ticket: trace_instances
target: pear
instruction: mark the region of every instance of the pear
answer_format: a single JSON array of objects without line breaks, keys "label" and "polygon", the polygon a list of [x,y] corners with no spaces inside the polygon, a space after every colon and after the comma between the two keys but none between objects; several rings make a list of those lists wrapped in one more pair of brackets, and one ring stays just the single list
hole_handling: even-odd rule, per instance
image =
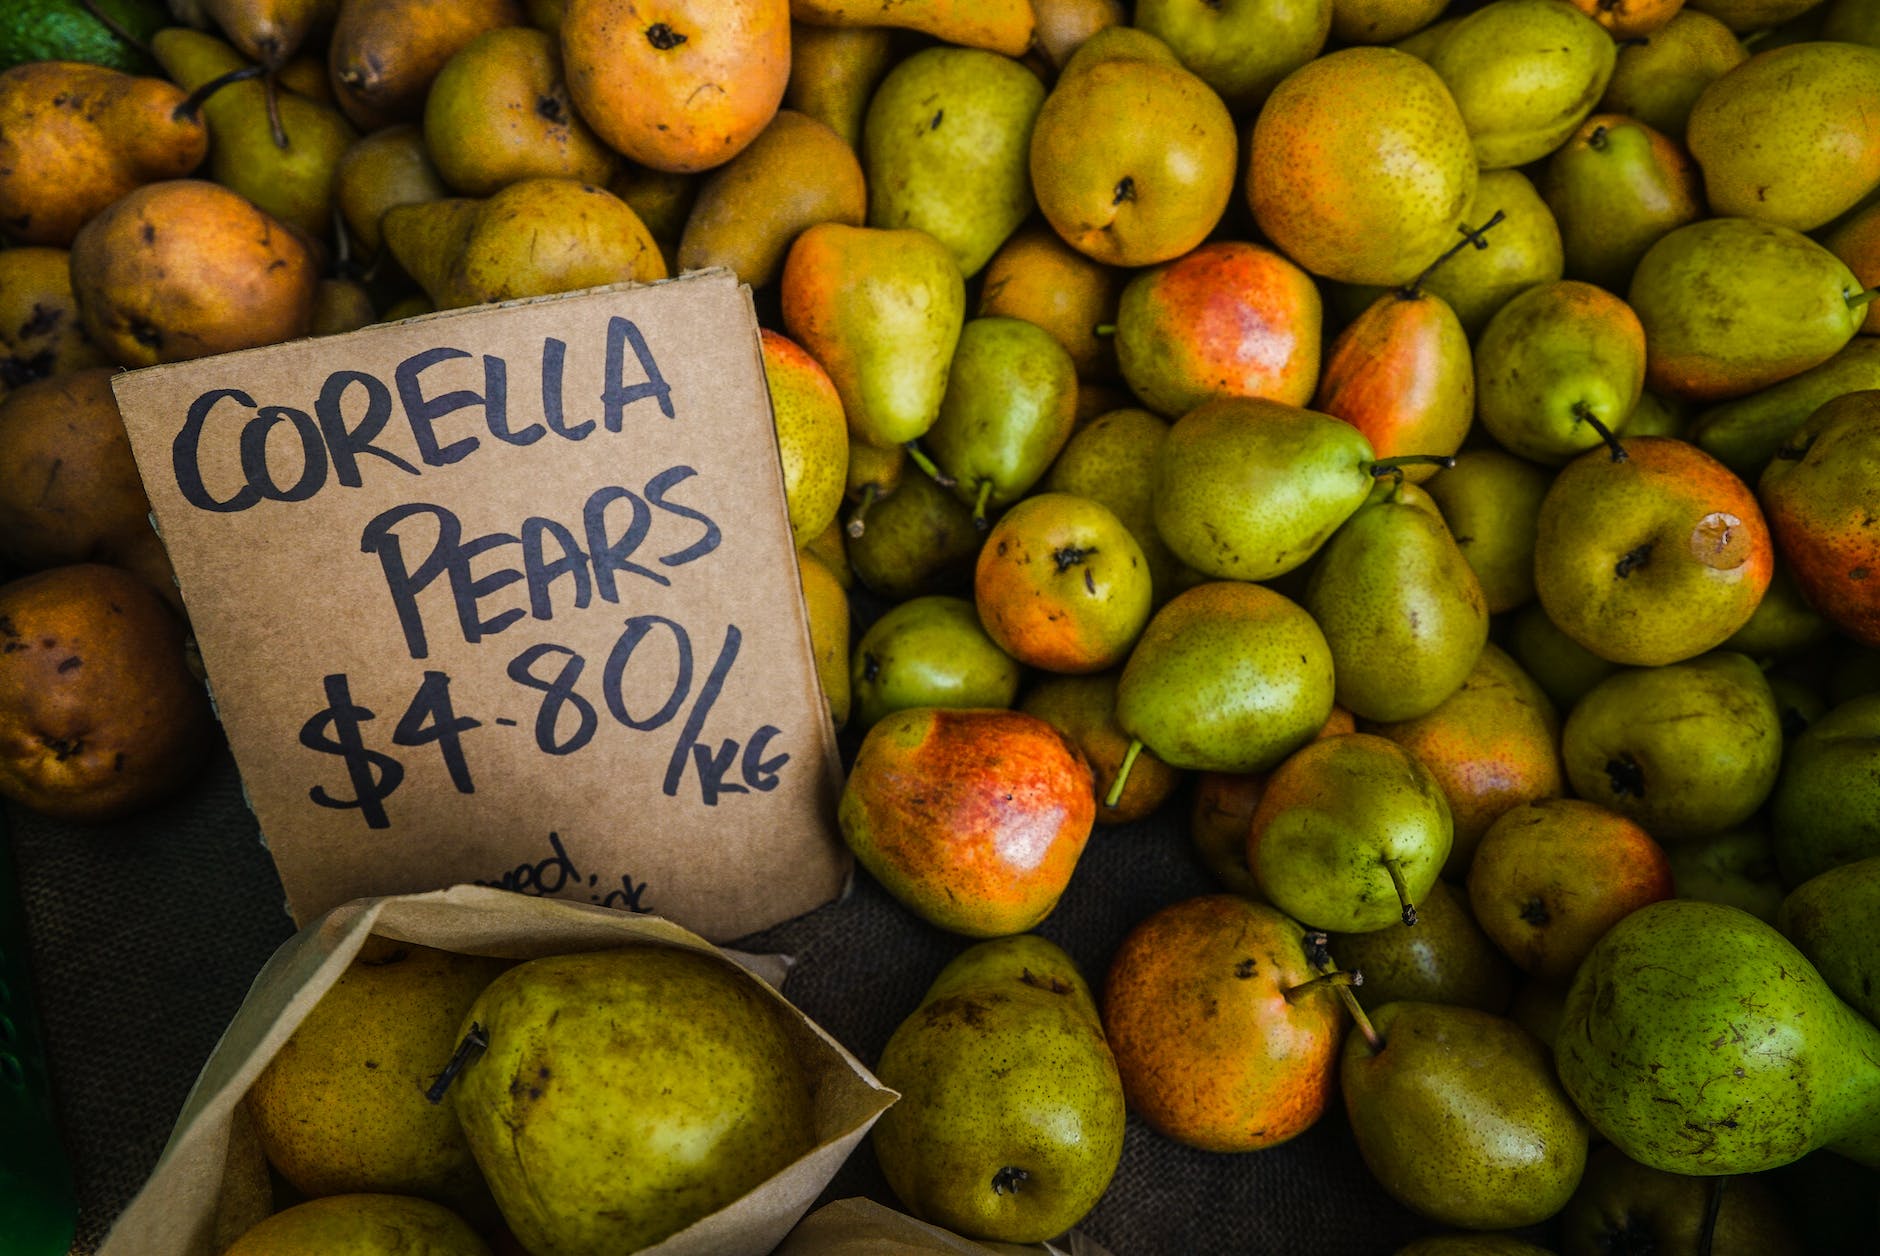
[{"label": "pear", "polygon": [[1486,430],[1511,453],[1556,466],[1602,443],[1610,433],[1622,429],[1642,393],[1648,348],[1639,319],[1626,304],[1603,289],[1580,281],[1565,280],[1533,288],[1510,300],[1491,320],[1476,345],[1477,414]]},{"label": "pear", "polygon": [[1369,734],[1353,733],[1316,740],[1287,758],[1272,774],[1251,821],[1247,857],[1263,895],[1282,911],[1313,927],[1349,934],[1417,922],[1416,903],[1438,879],[1453,840],[1452,818],[1444,794],[1431,773],[1394,742]]},{"label": "pear", "polygon": [[1801,884],[1784,899],[1773,923],[1811,960],[1835,994],[1870,1021],[1880,1025],[1880,992],[1875,989],[1880,976],[1880,953],[1872,943],[1871,924],[1880,914],[1880,855],[1833,867]]},{"label": "pear", "polygon": [[[1579,1188],[1560,1216],[1564,1233],[1563,1256],[1607,1256],[1612,1253],[1655,1252],[1695,1255],[1704,1248],[1707,1229],[1710,1256],[1800,1256],[1801,1250],[1786,1218],[1777,1192],[1767,1180],[1749,1175],[1724,1181],[1658,1171],[1631,1160],[1615,1147],[1603,1146],[1591,1154]],[[1714,1221],[1706,1221],[1713,1193],[1722,1192]]]},{"label": "pear", "polygon": [[1466,562],[1476,575],[1491,614],[1500,614],[1522,606],[1534,597],[1533,554],[1539,509],[1551,480],[1543,469],[1494,448],[1473,448],[1457,453],[1453,467],[1439,471],[1423,485],[1440,509]]},{"label": "pear", "polygon": [[1500,1015],[1507,1010],[1513,990],[1514,968],[1477,925],[1462,893],[1440,880],[1433,882],[1418,902],[1418,926],[1412,929],[1387,927],[1369,932],[1329,935],[1328,948],[1344,967],[1364,974],[1355,992],[1362,1006],[1373,1011],[1387,1003],[1410,1000],[1470,1007]]},{"label": "pear", "polygon": [[427,93],[438,73],[457,51],[487,31],[522,25],[526,20],[520,0],[460,0],[446,5],[427,0],[348,0],[340,6],[327,56],[336,104],[356,126],[369,133],[399,123],[414,123],[422,117]]},{"label": "pear", "polygon": [[0,251],[0,400],[12,390],[37,380],[107,365],[104,355],[84,337],[71,282],[69,250],[37,246],[17,246]]},{"label": "pear", "polygon": [[[1444,262],[1421,281],[1424,289],[1448,301],[1471,338],[1478,336],[1495,313],[1514,297],[1535,286],[1562,278],[1565,256],[1560,228],[1545,200],[1528,177],[1518,170],[1483,170],[1463,220],[1462,229],[1476,229],[1475,245]],[[1485,230],[1498,213],[1504,218],[1489,231]]]},{"label": "pear", "polygon": [[1129,17],[1122,0],[1032,0],[1037,20],[1036,39],[1032,54],[1040,59],[1054,71],[1061,71],[1082,44],[1099,31],[1128,23]]},{"label": "pear", "polygon": [[1507,1234],[1487,1233],[1455,1233],[1419,1239],[1397,1249],[1393,1256],[1556,1256],[1551,1251]]},{"label": "pear", "polygon": [[1468,128],[1479,164],[1485,169],[1509,168],[1535,162],[1560,146],[1590,113],[1612,74],[1617,51],[1610,36],[1591,18],[1559,0],[1496,0],[1463,19],[1431,54],[1430,66],[1449,88]]},{"label": "pear", "polygon": [[486,197],[523,178],[565,178],[604,186],[612,176],[620,160],[573,110],[555,38],[534,28],[515,26],[490,30],[467,43],[440,68],[425,100],[423,127],[427,149],[443,180],[460,195]]},{"label": "pear", "polygon": [[891,608],[870,626],[855,647],[850,670],[856,725],[865,731],[894,711],[912,708],[1010,708],[1017,695],[1021,668],[987,635],[971,602],[948,595],[911,598]]},{"label": "pear", "polygon": [[847,724],[852,705],[852,689],[849,666],[850,609],[847,597],[839,578],[830,566],[809,549],[798,550],[799,578],[804,598],[813,654],[819,681],[829,708],[833,724],[839,730]]},{"label": "pear", "polygon": [[801,346],[766,328],[761,333],[762,354],[793,539],[800,548],[833,523],[844,496],[849,449],[848,430],[837,391],[820,365]]},{"label": "pear", "polygon": [[1155,614],[1132,651],[1119,681],[1116,714],[1122,728],[1172,767],[1248,773],[1268,769],[1313,737],[1332,711],[1332,659],[1320,629],[1300,606],[1261,586],[1234,582],[1200,584],[1178,595]]},{"label": "pear", "polygon": [[1531,603],[1514,614],[1508,626],[1507,641],[1510,652],[1540,686],[1557,708],[1568,709],[1603,679],[1619,670],[1621,665],[1591,652],[1559,628],[1538,603]]},{"label": "pear", "polygon": [[1848,699],[1811,724],[1789,747],[1771,803],[1771,822],[1777,860],[1784,882],[1795,886],[1835,867],[1880,854],[1880,692]]},{"label": "pear", "polygon": [[1154,601],[1159,606],[1177,591],[1180,566],[1155,528],[1153,468],[1159,451],[1168,434],[1169,423],[1145,410],[1128,408],[1109,412],[1077,428],[1059,454],[1043,482],[1044,490],[1076,494],[1104,504],[1129,530],[1151,574]]},{"label": "pear", "polygon": [[203,12],[224,32],[244,58],[260,63],[272,70],[277,70],[292,58],[310,34],[330,23],[340,9],[340,0],[197,0]]},{"label": "pear", "polygon": [[922,436],[937,418],[964,318],[964,281],[950,251],[933,237],[916,230],[885,230],[825,222],[805,230],[791,247],[784,266],[781,289],[785,330],[823,365],[836,385],[854,440],[879,446],[899,445]]},{"label": "pear", "polygon": [[[831,572],[839,587],[846,592],[854,587],[854,572],[847,553],[845,541],[845,531],[839,522],[832,522],[830,527],[799,549],[799,556],[807,555],[818,560]],[[842,656],[847,659],[846,645]]]},{"label": "pear", "polygon": [[872,1143],[890,1186],[915,1215],[968,1237],[1029,1244],[1055,1237],[1083,1219],[1107,1188],[1121,1157],[1125,1119],[1123,1089],[1089,989],[1068,954],[1041,937],[1023,935],[979,943],[950,962],[885,1047],[876,1074],[902,1097],[873,1128]]},{"label": "pear", "polygon": [[378,253],[383,241],[379,223],[384,212],[395,205],[443,199],[451,194],[431,160],[419,126],[408,124],[389,127],[355,141],[341,156],[335,171],[335,199],[354,248],[369,257]]},{"label": "pear", "polygon": [[876,86],[893,63],[893,30],[884,26],[854,26],[830,27],[792,21],[792,61],[783,106],[821,122],[835,132],[854,152],[860,150],[865,113]]},{"label": "pear", "polygon": [[1866,294],[1847,266],[1826,249],[1795,230],[1777,224],[1728,217],[1703,220],[1667,234],[1647,252],[1635,271],[1627,299],[1645,328],[1649,350],[1648,383],[1654,390],[1697,400],[1719,400],[1756,391],[1824,363],[1852,339],[1865,317]]},{"label": "pear", "polygon": [[1771,835],[1761,824],[1750,824],[1707,836],[1678,842],[1667,851],[1678,896],[1736,907],[1773,924],[1784,895],[1776,870]]},{"label": "pear", "polygon": [[867,178],[869,226],[887,229],[922,229],[948,247],[964,276],[974,276],[1034,208],[1027,168],[1033,125],[1046,96],[1042,83],[1016,61],[980,49],[935,47],[916,52],[894,67],[876,90],[866,116],[861,153]]},{"label": "pear", "polygon": [[[357,137],[352,127],[332,105],[256,81],[233,82],[216,90],[201,106],[212,143],[209,162],[209,176],[314,239],[324,239],[333,220],[336,165]],[[151,49],[170,77],[191,92],[248,64],[234,48],[208,34],[173,26],[153,35]]]},{"label": "pear", "polygon": [[1880,336],[1858,335],[1822,364],[1737,400],[1723,402],[1701,412],[1690,427],[1689,439],[1746,480],[1759,476],[1783,445],[1820,406],[1840,395],[1880,387]]},{"label": "pear", "polygon": [[1478,581],[1443,523],[1429,513],[1389,494],[1360,508],[1328,541],[1314,566],[1303,604],[1323,630],[1333,658],[1337,702],[1362,719],[1384,721],[1409,720],[1429,713],[1456,691],[1474,668],[1488,637],[1489,613]]},{"label": "pear", "polygon": [[718,956],[675,946],[640,944],[617,949],[529,960],[506,971],[486,988],[465,1016],[464,1031],[480,1028],[488,1047],[463,1067],[453,1087],[460,1124],[510,1228],[530,1251],[634,1251],[652,1245],[753,1190],[810,1150],[817,1141],[809,1079],[798,1055],[797,1030],[768,989]]},{"label": "pear", "polygon": [[[1356,426],[1380,458],[1408,454],[1451,455],[1460,447],[1475,414],[1475,384],[1469,340],[1453,308],[1443,298],[1414,287],[1382,294],[1340,333],[1331,347],[1312,407]],[[1436,473],[1434,464],[1405,467],[1405,480],[1420,484]]]},{"label": "pear", "polygon": [[[850,540],[848,553],[856,576],[867,589],[884,598],[900,600],[919,595],[945,593],[970,588],[974,565],[983,535],[974,525],[971,509],[923,473],[909,473],[892,493],[876,502],[867,515],[864,533]],[[852,452],[868,447],[853,444]]]},{"label": "pear", "polygon": [[894,493],[901,483],[909,461],[906,446],[878,447],[851,441],[844,482],[844,496],[856,506],[843,530],[845,534],[857,538],[865,535],[867,514],[877,501]]},{"label": "pear", "polygon": [[1045,330],[1018,318],[986,317],[965,322],[951,361],[938,417],[925,437],[926,448],[939,468],[954,482],[963,501],[974,503],[974,518],[984,528],[989,506],[1010,506],[1041,479],[1070,436],[1075,417],[1077,384],[1074,364],[1062,346]]},{"label": "pear", "polygon": [[1301,566],[1362,503],[1372,488],[1374,454],[1367,440],[1353,426],[1321,413],[1260,399],[1232,398],[1208,402],[1185,414],[1170,430],[1156,461],[1153,501],[1156,528],[1177,558],[1209,576],[1240,580],[1264,580]]},{"label": "pear", "polygon": [[1288,76],[1270,95],[1253,128],[1246,188],[1258,227],[1293,260],[1316,274],[1348,283],[1399,284],[1413,279],[1452,244],[1476,189],[1477,168],[1466,125],[1443,81],[1422,61],[1389,48],[1348,48],[1320,57]]},{"label": "pear", "polygon": [[852,150],[826,124],[784,108],[739,156],[708,175],[700,186],[678,246],[678,269],[687,270],[726,266],[752,288],[769,285],[778,276],[792,241],[807,228],[825,220],[859,227],[867,210],[864,173]]},{"label": "pear", "polygon": [[1701,169],[1713,213],[1767,221],[1805,232],[1822,226],[1857,204],[1880,183],[1880,129],[1870,120],[1874,79],[1880,75],[1880,50],[1848,43],[1801,43],[1759,53],[1713,82],[1698,99],[1690,115],[1686,140]]},{"label": "pear", "polygon": [[1880,647],[1880,600],[1874,592],[1880,580],[1880,519],[1876,519],[1875,471],[1880,455],[1880,390],[1866,390],[1833,399],[1811,415],[1781,448],[1760,477],[1760,496],[1786,566],[1808,602],[1845,634],[1864,645]]},{"label": "pear", "polygon": [[[1018,708],[1050,723],[1076,744],[1092,767],[1098,798],[1107,797],[1129,754],[1130,739],[1114,717],[1119,673],[1108,672],[1084,676],[1050,676],[1033,685]],[[1098,807],[1096,823],[1110,825],[1130,823],[1155,811],[1174,792],[1182,774],[1159,760],[1152,752],[1139,751],[1131,761],[1128,783],[1115,804]]]},{"label": "pear", "polygon": [[1165,41],[1187,67],[1215,89],[1232,109],[1251,112],[1285,76],[1315,58],[1326,43],[1332,22],[1333,0],[1247,0],[1229,5],[1209,0],[1139,0],[1133,25]]},{"label": "pear", "polygon": [[1743,823],[1757,811],[1775,786],[1783,751],[1782,727],[1774,696],[1760,669],[1747,656],[1720,650],[1679,664],[1622,671],[1600,682],[1575,705],[1562,730],[1562,755],[1575,793],[1634,820],[1664,842],[1718,832]]},{"label": "pear", "polygon": [[1587,1124],[1555,1081],[1544,1045],[1513,1021],[1475,1009],[1418,1002],[1385,1004],[1372,1015],[1375,1036],[1353,1033],[1345,1040],[1340,1075],[1346,1110],[1363,1160],[1387,1192],[1420,1214],[1445,1224],[1484,1229],[1534,1224],[1553,1215],[1567,1202],[1580,1180],[1587,1152]]},{"label": "pear", "polygon": [[1628,116],[1673,138],[1683,138],[1692,107],[1707,86],[1750,56],[1728,26],[1694,6],[1681,9],[1664,27],[1619,48],[1614,70],[1599,104],[1600,111]]},{"label": "pear", "polygon": [[569,291],[612,283],[665,279],[665,262],[645,225],[628,205],[600,188],[563,178],[534,178],[511,183],[486,200],[458,198],[395,206],[380,219],[387,248],[442,310]]},{"label": "pear", "polygon": [[841,27],[887,26],[917,31],[948,43],[989,50],[1014,57],[1024,54],[1032,45],[1036,22],[1030,0],[979,0],[963,5],[954,0],[900,0],[884,8],[877,0],[792,0],[791,15],[801,23]]},{"label": "pear", "polygon": [[1880,1162],[1880,1031],[1841,1003],[1802,953],[1766,923],[1733,908],[1702,902],[1671,900],[1647,905],[1619,922],[1595,945],[1575,977],[1554,1049],[1560,1082],[1595,1128],[1629,1157],[1655,1169],[1693,1175],[1753,1173],[1794,1161],[1817,1147],[1829,1147],[1871,1167]]},{"label": "pear", "polygon": [[1332,35],[1345,44],[1376,44],[1395,43],[1429,26],[1447,8],[1447,0],[1334,0],[1332,8]]},{"label": "pear", "polygon": [[425,1096],[456,1044],[459,1026],[475,998],[510,963],[373,937],[277,1052],[252,1085],[246,1099],[267,1158],[294,1189],[309,1197],[364,1192],[422,1196],[478,1219],[491,1212],[489,1196],[458,1124],[453,1102],[429,1103]]},{"label": "pear", "polygon": [[1069,247],[1049,227],[1031,227],[1012,235],[994,256],[984,274],[977,312],[981,316],[999,315],[1022,318],[1049,330],[1071,356],[1081,380],[1114,378],[1116,368],[1113,335],[1097,335],[1098,327],[1114,328],[1122,283],[1120,274]]},{"label": "pear", "polygon": [[1594,114],[1548,160],[1541,190],[1560,227],[1567,274],[1613,291],[1623,291],[1643,253],[1667,233],[1704,216],[1703,190],[1697,167],[1676,142],[1640,122],[1614,114]]},{"label": "pear", "polygon": [[1058,673],[1089,674],[1120,665],[1151,615],[1151,580],[1140,551],[1126,527],[1102,504],[1070,494],[1040,493],[1019,502],[993,526],[976,564],[974,600],[984,626],[1000,647],[1024,664]]},{"label": "pear", "polygon": [[463,1220],[444,1207],[422,1199],[382,1194],[345,1194],[310,1200],[264,1219],[227,1247],[221,1256],[390,1256],[394,1253],[422,1251],[428,1256],[491,1256],[489,1248]]}]

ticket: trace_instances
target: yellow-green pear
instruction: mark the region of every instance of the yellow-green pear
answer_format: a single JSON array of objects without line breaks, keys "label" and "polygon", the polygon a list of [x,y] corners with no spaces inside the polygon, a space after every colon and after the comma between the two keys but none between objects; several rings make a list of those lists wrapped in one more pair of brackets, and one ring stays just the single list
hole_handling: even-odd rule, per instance
[{"label": "yellow-green pear", "polygon": [[1563,0],[1496,0],[1460,21],[1431,55],[1430,65],[1449,87],[1467,125],[1481,166],[1487,170],[1521,166],[1547,155],[1560,145],[1592,111],[1613,72],[1616,49],[1610,36],[1594,20]]},{"label": "yellow-green pear", "polygon": [[1619,48],[1612,77],[1599,104],[1600,111],[1628,116],[1673,138],[1682,138],[1694,103],[1708,85],[1745,60],[1750,55],[1728,26],[1693,7],[1681,9],[1664,27]]},{"label": "yellow-green pear", "polygon": [[1440,509],[1466,562],[1478,577],[1491,615],[1521,607],[1534,596],[1533,555],[1539,509],[1551,480],[1547,470],[1494,448],[1473,448],[1457,453],[1454,467],[1440,471],[1423,485]]},{"label": "yellow-green pear", "polygon": [[412,1256],[490,1256],[490,1249],[470,1226],[446,1208],[423,1199],[387,1194],[347,1194],[314,1199],[270,1216],[241,1235],[221,1256]]},{"label": "yellow-green pear", "polygon": [[783,106],[825,123],[854,150],[860,150],[864,115],[877,84],[893,63],[893,30],[884,26],[831,27],[792,22],[792,63]]},{"label": "yellow-green pear", "polygon": [[832,382],[815,359],[794,342],[766,328],[761,332],[762,352],[792,531],[796,546],[806,545],[833,522],[843,500],[849,456],[849,439],[840,399]]},{"label": "yellow-green pear", "polygon": [[336,173],[336,201],[354,245],[366,256],[376,255],[382,244],[380,221],[385,211],[393,206],[447,198],[451,194],[431,160],[420,127],[409,124],[384,128],[353,143],[340,158]]},{"label": "yellow-green pear", "polygon": [[791,15],[800,23],[844,27],[887,26],[915,30],[950,44],[986,49],[1014,57],[1024,54],[1033,44],[1036,21],[1030,0],[893,0],[885,5],[878,0],[791,0]]},{"label": "yellow-green pear", "polygon": [[1134,25],[1164,40],[1189,70],[1213,87],[1231,107],[1247,111],[1258,105],[1285,76],[1316,57],[1326,42],[1333,20],[1334,0],[1140,0],[1135,6]]},{"label": "yellow-green pear", "polygon": [[846,594],[838,577],[828,565],[811,550],[801,548],[798,552],[799,576],[807,614],[812,647],[818,677],[836,729],[842,728],[848,720],[852,702],[849,661],[850,611]]}]

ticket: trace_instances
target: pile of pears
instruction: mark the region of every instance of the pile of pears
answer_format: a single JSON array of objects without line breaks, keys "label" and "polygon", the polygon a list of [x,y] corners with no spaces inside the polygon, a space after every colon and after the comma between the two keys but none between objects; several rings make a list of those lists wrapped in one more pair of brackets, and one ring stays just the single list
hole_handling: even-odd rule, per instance
[{"label": "pile of pears", "polygon": [[[52,60],[0,72],[0,436],[55,429],[43,394],[76,373],[180,360],[439,310],[723,266],[753,289],[810,632],[831,716],[854,754],[837,821],[860,865],[918,917],[976,943],[942,972],[878,1061],[904,1100],[879,1124],[875,1153],[905,1208],[975,1238],[1027,1242],[1061,1234],[1104,1198],[1131,1112],[1158,1136],[1227,1156],[1284,1144],[1339,1107],[1381,1188],[1440,1228],[1500,1232],[1554,1220],[1561,1250],[1800,1251],[1801,1231],[1754,1175],[1821,1153],[1880,1168],[1880,432],[1880,13],[1873,0],[904,0],[686,0],[652,9],[614,0],[196,0],[143,47],[145,74]],[[1055,911],[1091,841],[1163,840],[1181,827],[1220,892],[1160,907],[1095,974],[1029,933]],[[123,525],[39,508],[43,474],[0,459],[1,555],[21,570],[127,559]],[[69,473],[123,480],[129,455],[107,422],[59,435]],[[1430,1238],[1416,1252],[1539,1251],[1516,1240]],[[516,1227],[532,1253],[600,1251]]]}]

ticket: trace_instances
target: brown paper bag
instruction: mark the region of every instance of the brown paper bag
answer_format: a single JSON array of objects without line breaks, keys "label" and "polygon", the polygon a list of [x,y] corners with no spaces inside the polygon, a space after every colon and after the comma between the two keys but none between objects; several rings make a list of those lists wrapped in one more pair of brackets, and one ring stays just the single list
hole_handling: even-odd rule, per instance
[{"label": "brown paper bag", "polygon": [[648,1256],[761,1256],[772,1251],[818,1196],[877,1118],[897,1097],[836,1041],[775,992],[788,962],[718,950],[696,935],[662,919],[478,887],[461,886],[424,894],[359,900],[336,908],[287,941],[267,963],[199,1076],[152,1176],[113,1227],[99,1256],[213,1256],[213,1235],[228,1156],[232,1113],[254,1080],[373,933],[440,949],[520,960],[651,942],[719,955],[744,965],[787,1011],[813,1089],[817,1147],[750,1193],[648,1250]]},{"label": "brown paper bag", "polygon": [[776,1251],[775,1256],[1110,1256],[1104,1248],[1076,1231],[1053,1243],[1022,1245],[974,1242],[861,1197],[832,1202],[803,1220]]}]

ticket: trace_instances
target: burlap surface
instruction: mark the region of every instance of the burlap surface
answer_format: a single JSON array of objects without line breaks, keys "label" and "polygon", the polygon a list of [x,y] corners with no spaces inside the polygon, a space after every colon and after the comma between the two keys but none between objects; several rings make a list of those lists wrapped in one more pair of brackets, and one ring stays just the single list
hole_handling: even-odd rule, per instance
[{"label": "burlap surface", "polygon": [[[94,830],[71,829],[13,809],[9,816],[25,896],[53,1070],[82,1211],[76,1252],[88,1255],[149,1173],[199,1069],[267,957],[292,933],[275,874],[242,799],[233,762],[225,754],[184,798],[130,823]],[[1208,1256],[1218,1253],[1378,1256],[1433,1228],[1384,1197],[1361,1164],[1341,1116],[1335,1113],[1289,1146],[1247,1156],[1210,1155],[1179,1147],[1132,1121],[1117,1179],[1083,1229],[1119,1256]],[[850,898],[739,944],[798,956],[785,993],[809,1015],[870,1065],[933,976],[966,943],[920,923],[864,876]],[[1159,906],[1215,887],[1189,850],[1181,801],[1128,829],[1098,829],[1060,907],[1039,931],[1067,948],[1096,982],[1129,927]],[[867,1148],[854,1155],[823,1198],[863,1195],[894,1202]]]}]

